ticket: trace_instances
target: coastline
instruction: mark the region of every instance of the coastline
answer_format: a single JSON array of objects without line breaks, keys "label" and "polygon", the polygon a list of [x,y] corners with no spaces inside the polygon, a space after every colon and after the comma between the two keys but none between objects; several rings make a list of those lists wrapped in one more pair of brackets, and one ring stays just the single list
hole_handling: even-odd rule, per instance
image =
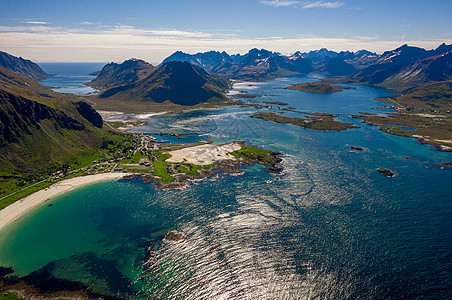
[{"label": "coastline", "polygon": [[103,181],[122,178],[131,174],[125,173],[104,173],[100,174],[77,177],[58,182],[43,190],[41,190],[11,204],[0,211],[0,231],[2,230],[17,219],[39,205],[50,199],[65,193],[82,186]]}]

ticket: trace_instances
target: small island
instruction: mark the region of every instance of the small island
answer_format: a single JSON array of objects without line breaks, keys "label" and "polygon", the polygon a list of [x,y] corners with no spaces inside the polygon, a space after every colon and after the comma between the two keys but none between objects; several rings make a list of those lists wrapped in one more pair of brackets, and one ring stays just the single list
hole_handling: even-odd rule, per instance
[{"label": "small island", "polygon": [[287,117],[279,115],[275,113],[265,112],[252,114],[250,117],[263,120],[272,121],[277,123],[286,124],[292,124],[297,126],[314,130],[323,131],[343,131],[352,128],[360,128],[349,123],[344,123],[334,120],[336,116],[331,114],[323,113],[313,113],[309,114],[304,118]]},{"label": "small island", "polygon": [[198,180],[207,178],[212,176],[216,176],[220,173],[231,174],[243,174],[242,167],[257,163],[266,167],[265,172],[277,174],[284,170],[278,165],[282,160],[279,152],[261,149],[256,147],[248,146],[242,140],[230,143],[221,145],[215,145],[204,142],[189,144],[161,144],[158,150],[145,150],[137,153],[131,161],[126,161],[121,165],[124,171],[130,173],[130,175],[124,176],[123,180],[130,180],[135,178],[139,178],[146,182],[154,181],[156,189],[164,190],[185,187],[190,180]]},{"label": "small island", "polygon": [[273,105],[279,105],[284,106],[289,104],[284,102],[278,101],[265,101],[262,103]]},{"label": "small island", "polygon": [[262,97],[261,95],[257,94],[240,93],[232,95],[229,97],[234,98],[249,98],[247,99]]},{"label": "small island", "polygon": [[345,89],[357,89],[354,87],[346,86],[342,86],[332,85],[328,83],[321,81],[316,82],[306,83],[294,84],[292,85],[284,88],[284,89],[291,90],[296,90],[313,93],[324,94],[328,94],[332,93],[341,92]]},{"label": "small island", "polygon": [[164,238],[163,239],[164,242],[177,242],[186,239],[187,237],[185,233],[180,231],[172,230],[168,232],[167,232]]},{"label": "small island", "polygon": [[363,151],[364,149],[364,148],[357,146],[350,146],[350,149],[358,151]]},{"label": "small island", "polygon": [[354,118],[362,119],[365,124],[380,126],[381,131],[394,135],[416,138],[420,144],[428,144],[433,146],[436,150],[448,152],[452,152],[452,116],[450,112],[452,111],[452,82],[440,82],[410,89],[403,94],[385,98],[377,98],[377,100],[390,104],[388,105],[396,111],[383,115],[366,113],[360,112],[359,115],[353,115]]},{"label": "small island", "polygon": [[387,177],[391,178],[395,176],[395,174],[391,171],[388,169],[382,168],[378,168],[377,171],[381,174]]}]

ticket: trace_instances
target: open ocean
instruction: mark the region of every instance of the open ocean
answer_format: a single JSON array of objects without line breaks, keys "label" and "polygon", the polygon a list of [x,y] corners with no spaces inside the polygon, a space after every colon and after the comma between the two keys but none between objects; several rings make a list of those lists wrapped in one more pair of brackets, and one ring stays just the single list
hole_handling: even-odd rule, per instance
[{"label": "open ocean", "polygon": [[58,63],[48,62],[46,63],[39,63],[39,65],[45,72],[54,76],[51,77],[41,82],[42,85],[51,87],[55,87],[54,91],[62,93],[71,93],[79,95],[86,95],[96,93],[98,90],[85,85],[83,85],[96,77],[89,74],[101,70],[105,63]]},{"label": "open ocean", "polygon": [[[373,99],[392,94],[388,90],[361,86],[338,93],[322,95],[274,88],[316,80],[312,75],[299,77],[281,78],[266,82],[235,84],[233,92],[246,91],[263,95],[255,101],[282,101],[302,111],[334,113],[341,120],[362,127],[341,132],[324,132],[249,118],[256,111],[278,111],[283,106],[263,110],[237,106],[149,117],[147,126],[136,128],[134,132],[194,132],[211,137],[216,144],[242,139],[251,145],[282,152],[284,172],[280,175],[266,174],[259,165],[244,168],[245,174],[238,176],[221,175],[217,178],[194,182],[186,188],[168,191],[155,190],[153,183],[143,183],[139,180],[131,181],[104,182],[83,187],[51,200],[13,223],[0,233],[0,265],[14,267],[17,275],[46,271],[56,277],[83,282],[99,292],[132,299],[402,299],[410,298],[452,299],[452,169],[431,166],[452,161],[452,154],[438,151],[413,139],[389,135],[350,116],[359,112],[388,113],[390,109],[372,109],[385,104]],[[179,243],[163,243],[162,239],[166,232],[173,229],[185,232],[189,238]],[[69,76],[85,76],[97,68],[73,64],[80,70]],[[377,173],[376,168],[388,168],[396,174],[393,179]],[[43,64],[45,71],[58,70],[56,63],[52,68]],[[352,151],[349,146],[364,147],[362,152]]]}]

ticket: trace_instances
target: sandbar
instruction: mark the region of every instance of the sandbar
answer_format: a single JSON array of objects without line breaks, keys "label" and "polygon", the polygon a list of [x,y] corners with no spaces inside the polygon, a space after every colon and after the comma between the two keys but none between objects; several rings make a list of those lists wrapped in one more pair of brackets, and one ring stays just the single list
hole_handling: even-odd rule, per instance
[{"label": "sandbar", "polygon": [[15,202],[1,210],[0,211],[0,231],[18,218],[47,200],[82,186],[94,183],[108,180],[119,179],[129,174],[126,173],[103,173],[100,174],[77,177],[58,182],[48,188],[41,190]]}]

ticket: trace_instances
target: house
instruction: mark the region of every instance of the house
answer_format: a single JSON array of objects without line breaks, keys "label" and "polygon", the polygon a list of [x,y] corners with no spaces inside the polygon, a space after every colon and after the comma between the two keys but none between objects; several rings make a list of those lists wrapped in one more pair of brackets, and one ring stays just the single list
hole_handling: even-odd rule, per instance
[{"label": "house", "polygon": [[148,158],[142,158],[141,160],[140,158],[139,165],[142,166],[150,166],[151,164],[151,163]]}]

